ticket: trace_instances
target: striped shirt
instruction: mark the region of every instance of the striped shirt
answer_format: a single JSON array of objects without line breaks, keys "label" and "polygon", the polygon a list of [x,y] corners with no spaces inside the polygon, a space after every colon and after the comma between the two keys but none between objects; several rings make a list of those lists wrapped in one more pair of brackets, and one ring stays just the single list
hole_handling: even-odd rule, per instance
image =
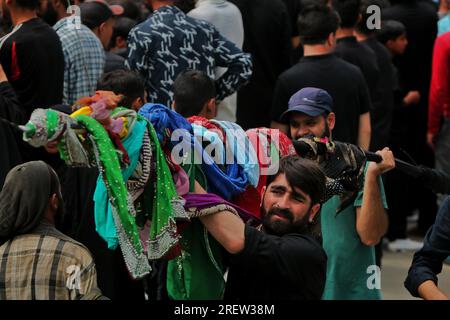
[{"label": "striped shirt", "polygon": [[100,41],[92,31],[84,25],[82,25],[79,17],[75,16],[71,16],[60,20],[53,27],[61,40],[64,56],[65,65],[64,72],[64,80],[63,103],[71,105],[77,100],[82,97],[90,96],[95,92],[98,81],[103,73],[105,62],[105,55],[103,47]]},{"label": "striped shirt", "polygon": [[52,225],[44,222],[30,234],[17,236],[3,244],[0,248],[0,300],[75,300],[90,292],[98,290],[97,285],[97,276],[94,261],[88,250],[80,244],[56,230]]}]

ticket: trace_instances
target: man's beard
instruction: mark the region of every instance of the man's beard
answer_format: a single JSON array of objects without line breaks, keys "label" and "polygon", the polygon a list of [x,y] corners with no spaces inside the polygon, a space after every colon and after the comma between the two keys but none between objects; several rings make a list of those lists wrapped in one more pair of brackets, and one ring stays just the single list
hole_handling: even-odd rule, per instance
[{"label": "man's beard", "polygon": [[[268,211],[262,205],[261,210],[262,224],[265,232],[269,234],[278,236],[282,236],[289,233],[295,233],[304,234],[309,231],[309,224],[308,220],[310,215],[310,208],[307,213],[303,218],[296,222],[294,222],[294,217],[290,210],[273,207]],[[281,216],[287,220],[279,220],[271,221],[271,218],[275,215]]]},{"label": "man's beard", "polygon": [[46,11],[41,14],[41,18],[48,24],[51,26],[55,25],[58,21],[58,15],[52,4],[49,2],[47,6],[47,7]]}]

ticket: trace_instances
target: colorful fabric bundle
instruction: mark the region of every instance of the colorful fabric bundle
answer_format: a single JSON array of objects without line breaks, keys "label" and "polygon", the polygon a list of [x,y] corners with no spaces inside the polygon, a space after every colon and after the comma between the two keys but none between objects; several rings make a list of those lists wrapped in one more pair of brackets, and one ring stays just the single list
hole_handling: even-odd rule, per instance
[{"label": "colorful fabric bundle", "polygon": [[259,219],[260,215],[261,195],[263,187],[267,185],[267,175],[272,173],[274,167],[282,157],[289,155],[295,155],[296,153],[291,140],[282,132],[278,130],[266,128],[255,128],[246,131],[248,138],[253,145],[257,154],[260,170],[260,175],[259,182],[256,188],[249,186],[245,192],[235,197],[233,202],[250,212]]},{"label": "colorful fabric bundle", "polygon": [[[193,136],[193,130],[191,124],[179,114],[162,105],[154,104],[146,104],[140,109],[139,114],[149,120],[155,128],[158,138],[162,145],[169,145],[172,152],[178,155],[176,151],[183,151],[182,159],[182,163],[201,164],[201,168],[208,180],[208,191],[216,194],[228,200],[244,191],[248,183],[248,179],[242,168],[237,165],[226,165],[225,172],[221,170],[200,144]],[[178,135],[182,140],[172,139],[172,134],[178,129],[182,129],[177,131]]]},{"label": "colorful fabric bundle", "polygon": [[[92,142],[98,163],[99,171],[105,182],[104,186],[111,205],[111,214],[113,218],[113,225],[117,231],[117,236],[126,265],[133,278],[141,278],[148,274],[151,270],[148,260],[145,254],[139,238],[139,234],[134,220],[135,212],[134,207],[129,198],[123,179],[119,161],[114,147],[106,131],[102,125],[94,119],[85,115],[80,115],[75,118],[87,131]],[[97,211],[97,202],[96,204],[96,213]],[[104,207],[105,212],[108,212]]]},{"label": "colorful fabric bundle", "polygon": [[226,163],[229,164],[235,162],[243,168],[245,173],[247,176],[250,183],[255,187],[258,185],[260,170],[257,156],[254,147],[250,142],[246,134],[240,126],[234,123],[227,121],[219,121],[213,120],[210,122],[216,123],[222,127],[226,134]]}]

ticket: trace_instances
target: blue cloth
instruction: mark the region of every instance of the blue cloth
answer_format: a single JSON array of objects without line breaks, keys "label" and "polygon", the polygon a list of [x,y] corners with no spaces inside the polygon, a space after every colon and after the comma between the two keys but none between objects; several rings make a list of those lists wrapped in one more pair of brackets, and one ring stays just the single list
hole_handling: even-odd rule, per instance
[{"label": "blue cloth", "polygon": [[257,187],[259,182],[260,170],[259,164],[256,152],[248,137],[241,127],[235,123],[227,121],[213,121],[221,126],[225,130],[227,149],[227,151],[230,151],[235,160],[243,169],[248,178],[249,182],[255,187]]},{"label": "blue cloth", "polygon": [[[111,205],[108,196],[106,187],[101,177],[99,176],[96,189],[94,194],[95,210],[95,224],[97,233],[107,242],[108,248],[112,250],[116,249],[119,244],[119,241],[111,209]],[[144,133],[146,132],[147,125],[146,121],[140,120],[142,121],[137,121],[133,129],[123,141],[123,145],[129,155],[130,165],[122,170],[122,175],[125,183],[129,179],[138,164],[140,152],[142,145]]]},{"label": "blue cloth", "polygon": [[103,73],[105,62],[105,55],[103,46],[97,36],[91,30],[81,23],[80,17],[75,16],[71,16],[60,20],[53,27],[60,39],[63,51],[65,64],[64,75],[63,104],[71,105],[77,100],[82,97],[91,96],[95,92],[98,81]]},{"label": "blue cloth", "polygon": [[221,66],[228,69],[216,82],[217,101],[221,100],[235,92],[250,79],[252,72],[251,54],[244,53],[233,43],[220,34],[214,26],[205,21],[192,18],[187,16],[175,6],[168,5],[155,10],[148,19],[131,30],[128,39],[129,55],[126,63],[129,68],[140,73],[144,80],[149,102],[161,103],[171,107],[173,100],[172,86],[176,77],[182,72],[189,69],[203,71],[212,79],[216,79],[216,68]]},{"label": "blue cloth", "polygon": [[442,271],[443,263],[450,255],[450,197],[447,197],[441,206],[438,212],[435,223],[426,234],[424,241],[424,245],[422,249],[415,253],[412,264],[409,270],[408,275],[404,283],[407,290],[415,297],[419,297],[418,288],[423,282],[430,280],[437,284],[438,280],[437,275]]},{"label": "blue cloth", "polygon": [[[225,165],[225,172],[221,170],[209,155],[203,148],[193,134],[193,129],[191,124],[179,114],[160,104],[152,104],[148,103],[139,110],[139,114],[149,120],[155,129],[159,140],[162,146],[168,144],[173,155],[177,155],[182,151],[185,158],[193,160],[195,164],[201,164],[202,170],[207,178],[208,192],[214,193],[220,196],[226,200],[230,200],[235,196],[244,192],[249,182],[243,168],[235,162]],[[178,129],[182,129],[178,139],[172,139],[172,137],[167,138],[166,133],[172,135]]]},{"label": "blue cloth", "polygon": [[223,142],[217,133],[207,129],[205,127],[195,124],[191,124],[194,131],[194,136],[198,139],[209,142],[208,150],[214,150],[215,152],[213,161],[217,164],[225,164],[225,150]]},{"label": "blue cloth", "polygon": [[438,36],[443,34],[449,31],[450,31],[450,16],[448,13],[447,15],[438,21]]}]

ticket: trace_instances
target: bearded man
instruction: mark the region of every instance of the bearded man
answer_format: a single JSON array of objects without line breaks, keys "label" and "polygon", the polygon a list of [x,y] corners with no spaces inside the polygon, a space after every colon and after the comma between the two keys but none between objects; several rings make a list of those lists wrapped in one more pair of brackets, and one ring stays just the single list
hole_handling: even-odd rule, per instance
[{"label": "bearded man", "polygon": [[[271,300],[317,300],[321,298],[325,286],[326,264],[326,255],[319,242],[313,234],[321,206],[321,202],[325,195],[326,178],[319,165],[312,161],[295,156],[288,156],[280,160],[278,173],[267,178],[267,186],[263,188],[261,210],[262,224],[258,227],[253,227],[243,222],[238,216],[226,210],[200,217],[201,221],[210,233],[230,254],[230,265],[225,292],[225,300],[243,301],[248,299]],[[196,193],[205,193],[197,183]]]}]

